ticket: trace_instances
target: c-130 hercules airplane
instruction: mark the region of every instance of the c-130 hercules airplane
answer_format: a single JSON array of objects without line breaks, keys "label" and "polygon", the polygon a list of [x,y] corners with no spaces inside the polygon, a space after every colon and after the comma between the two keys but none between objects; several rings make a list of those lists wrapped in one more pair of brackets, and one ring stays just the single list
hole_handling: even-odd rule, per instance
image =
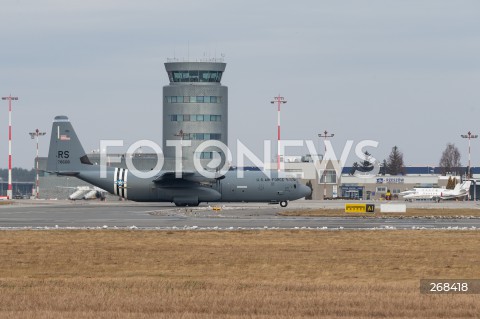
[{"label": "c-130 hercules airplane", "polygon": [[[236,171],[228,171],[222,176],[215,178],[207,178],[196,172],[184,172],[177,179],[174,171],[161,171],[152,178],[140,178],[127,169],[114,167],[103,167],[99,165],[93,165],[88,158],[67,116],[56,116],[53,122],[47,166],[47,172],[54,173],[61,176],[73,176],[121,197],[129,200],[141,202],[171,202],[178,206],[197,206],[202,202],[256,202],[279,203],[283,207],[288,206],[288,201],[302,198],[311,194],[311,189],[294,178],[278,178],[278,173],[274,173],[268,178],[262,171],[245,171],[243,178],[236,177]],[[106,177],[99,175],[103,171]]]}]

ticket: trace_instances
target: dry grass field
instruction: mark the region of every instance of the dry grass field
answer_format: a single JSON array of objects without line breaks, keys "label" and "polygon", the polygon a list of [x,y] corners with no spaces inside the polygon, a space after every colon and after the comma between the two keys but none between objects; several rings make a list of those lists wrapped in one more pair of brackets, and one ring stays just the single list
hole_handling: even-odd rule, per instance
[{"label": "dry grass field", "polygon": [[375,213],[345,213],[344,209],[313,209],[289,210],[280,212],[279,215],[285,216],[324,217],[404,217],[443,217],[447,218],[458,217],[480,217],[480,209],[464,208],[453,209],[449,208],[442,209],[442,208],[429,209],[421,208],[408,208],[406,213],[381,213],[379,207],[375,208]]},{"label": "dry grass field", "polygon": [[480,295],[427,295],[419,293],[419,278],[449,278],[480,279],[480,231],[246,231],[242,232],[126,231],[60,231],[0,231],[0,318],[315,318],[478,318],[480,311]]}]

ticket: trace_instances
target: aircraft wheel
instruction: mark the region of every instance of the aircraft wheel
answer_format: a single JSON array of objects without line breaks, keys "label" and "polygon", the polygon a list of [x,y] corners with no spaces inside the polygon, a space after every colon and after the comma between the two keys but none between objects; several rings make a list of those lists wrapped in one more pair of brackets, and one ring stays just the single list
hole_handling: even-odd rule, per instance
[{"label": "aircraft wheel", "polygon": [[288,203],[288,201],[281,201],[280,204],[281,207],[287,207]]}]

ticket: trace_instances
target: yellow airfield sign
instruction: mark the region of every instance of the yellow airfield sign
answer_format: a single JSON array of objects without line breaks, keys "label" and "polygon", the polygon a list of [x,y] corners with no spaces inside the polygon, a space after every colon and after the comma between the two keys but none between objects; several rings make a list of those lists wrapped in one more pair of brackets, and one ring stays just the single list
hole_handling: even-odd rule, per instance
[{"label": "yellow airfield sign", "polygon": [[348,213],[374,213],[375,207],[375,205],[373,204],[345,204],[345,212]]}]

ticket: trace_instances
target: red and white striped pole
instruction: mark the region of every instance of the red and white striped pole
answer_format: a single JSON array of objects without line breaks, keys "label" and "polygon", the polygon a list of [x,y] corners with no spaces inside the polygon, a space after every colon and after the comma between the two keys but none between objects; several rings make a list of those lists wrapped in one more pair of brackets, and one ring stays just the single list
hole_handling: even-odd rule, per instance
[{"label": "red and white striped pole", "polygon": [[277,119],[277,171],[280,171],[280,156],[281,158],[280,149],[281,132],[280,125],[280,120],[281,104],[283,103],[287,103],[287,102],[284,97],[280,96],[280,94],[276,97],[274,97],[274,100],[270,102],[273,104],[276,102],[278,104]]},{"label": "red and white striped pole", "polygon": [[11,118],[12,108],[11,101],[14,100],[18,100],[18,97],[12,97],[11,95],[7,97],[2,97],[2,100],[8,100],[9,102],[9,131],[8,136],[9,134],[9,141],[8,145],[9,149],[8,160],[8,183],[7,198],[11,200],[13,196],[12,191],[12,122]]},{"label": "red and white striped pole", "polygon": [[39,136],[43,136],[47,133],[45,132],[40,132],[39,129],[36,129],[35,132],[31,132],[29,133],[32,139],[36,138],[36,199],[39,199]]}]

